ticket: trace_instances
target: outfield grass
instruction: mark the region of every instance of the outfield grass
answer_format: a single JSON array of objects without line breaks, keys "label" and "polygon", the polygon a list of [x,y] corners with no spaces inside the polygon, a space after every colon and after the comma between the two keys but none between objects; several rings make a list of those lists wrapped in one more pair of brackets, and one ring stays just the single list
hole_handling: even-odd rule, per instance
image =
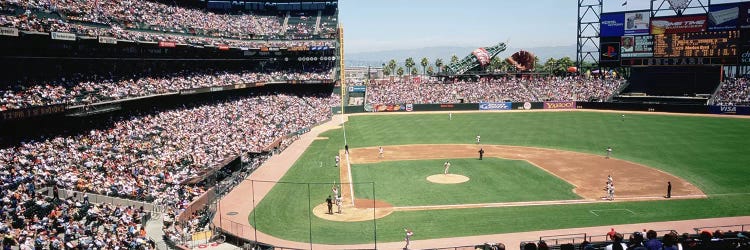
[{"label": "outfield grass", "polygon": [[[448,120],[447,114],[355,116],[350,117],[347,127],[348,142],[351,148],[382,145],[453,143],[472,143],[477,133],[481,134],[483,143],[542,147],[601,154],[608,145],[614,147],[613,156],[657,168],[688,180],[710,195],[710,199],[543,206],[397,212],[377,221],[378,241],[398,241],[402,239],[403,226],[413,227],[420,234],[414,239],[422,239],[617,224],[750,215],[750,182],[746,181],[749,174],[750,120],[742,119],[628,114],[624,123],[620,119],[620,114],[591,112],[549,112],[537,113],[514,113],[453,114],[453,121]],[[306,185],[278,185],[259,205],[255,217],[259,230],[284,239],[307,242],[310,237]],[[315,141],[282,180],[300,182],[330,182],[338,179],[338,169],[332,166],[333,157],[344,143],[341,129],[322,134],[330,140]],[[373,222],[346,223],[326,221],[313,216],[309,221],[312,225],[313,242],[346,244],[373,242]],[[313,185],[310,191],[313,206],[323,201],[330,191],[330,186]],[[628,209],[636,214],[618,213],[614,210],[595,216],[589,210]]]},{"label": "outfield grass", "polygon": [[[433,183],[426,180],[427,176],[443,173],[443,164],[445,160],[423,160],[391,161],[369,164],[360,164],[352,165],[352,175],[354,182],[375,182],[376,198],[397,206],[442,205],[455,204],[467,204],[501,202],[531,201],[580,199],[580,197],[572,192],[574,186],[525,161],[494,158],[487,158],[481,160],[473,159],[452,159],[450,173],[468,176],[470,180],[464,183],[446,185]],[[356,197],[372,199],[371,185],[356,185],[355,190]]]}]

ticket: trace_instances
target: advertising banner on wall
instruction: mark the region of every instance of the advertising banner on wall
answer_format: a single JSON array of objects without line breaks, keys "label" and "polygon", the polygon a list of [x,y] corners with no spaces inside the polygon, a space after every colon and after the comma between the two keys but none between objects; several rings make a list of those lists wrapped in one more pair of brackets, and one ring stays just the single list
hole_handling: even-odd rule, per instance
[{"label": "advertising banner on wall", "polygon": [[413,104],[368,104],[364,106],[364,110],[368,112],[393,112],[406,111],[408,112],[413,111]]},{"label": "advertising banner on wall", "polygon": [[0,27],[0,36],[19,36],[19,32],[18,29],[14,28],[6,27]]},{"label": "advertising banner on wall", "polygon": [[629,35],[644,35],[649,34],[650,15],[649,11],[642,11],[640,12],[632,12],[624,14],[624,34]]},{"label": "advertising banner on wall", "polygon": [[738,106],[710,106],[709,108],[709,112],[715,114],[728,114],[735,115],[733,114],[740,115],[750,115],[750,107]]},{"label": "advertising banner on wall", "polygon": [[576,109],[576,102],[574,101],[568,101],[562,102],[559,101],[555,102],[544,102],[544,109]]},{"label": "advertising banner on wall", "polygon": [[691,32],[701,32],[706,31],[707,25],[707,17],[703,15],[694,15],[696,16],[668,17],[655,18],[651,20],[651,34],[655,35],[668,34]]},{"label": "advertising banner on wall", "polygon": [[366,92],[366,86],[362,85],[358,85],[356,86],[349,86],[348,88],[348,92],[355,93],[362,93]]},{"label": "advertising banner on wall", "polygon": [[729,30],[733,30],[737,29],[740,12],[740,6],[737,4],[724,4],[720,5],[715,5],[709,6],[708,20],[709,22],[708,26],[708,30],[713,31]]},{"label": "advertising banner on wall", "polygon": [[600,37],[618,37],[624,35],[624,21],[625,13],[603,13],[600,18]]},{"label": "advertising banner on wall", "polygon": [[513,107],[511,102],[495,102],[491,103],[485,102],[481,102],[483,103],[479,103],[479,110],[509,110]]},{"label": "advertising banner on wall", "polygon": [[613,43],[602,43],[600,49],[600,61],[611,62],[615,61],[615,62],[620,60],[620,44],[615,42]]},{"label": "advertising banner on wall", "polygon": [[76,41],[76,35],[72,33],[56,32],[51,32],[51,39],[56,40]]}]

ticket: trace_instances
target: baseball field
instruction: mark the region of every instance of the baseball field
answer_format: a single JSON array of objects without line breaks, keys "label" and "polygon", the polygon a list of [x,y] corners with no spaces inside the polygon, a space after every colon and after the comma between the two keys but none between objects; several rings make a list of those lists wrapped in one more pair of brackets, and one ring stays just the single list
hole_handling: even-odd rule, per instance
[{"label": "baseball field", "polygon": [[[378,242],[401,241],[404,227],[412,228],[420,239],[425,239],[620,224],[750,215],[750,166],[750,119],[628,113],[623,121],[620,113],[577,112],[516,112],[454,113],[451,121],[445,113],[423,114],[351,115],[345,125],[350,154],[348,158],[343,152],[344,138],[343,127],[322,133],[258,205],[248,219],[259,231],[285,240],[329,244],[348,244]],[[325,200],[331,193],[332,184],[336,182],[345,202],[343,214],[325,215]],[[616,188],[615,201],[601,200],[607,174],[613,176]],[[443,174],[445,161],[451,162],[450,175],[464,178],[455,182]],[[673,183],[672,199],[665,199],[667,180]],[[335,155],[342,155],[342,167],[335,167]],[[606,147],[612,147],[612,159],[604,158]],[[482,161],[478,159],[478,148],[486,152]],[[383,157],[378,156],[378,145],[384,148]],[[476,135],[481,135],[481,144],[474,143]],[[352,196],[358,202],[357,206],[350,205]],[[373,213],[372,206],[378,207],[378,213]]]}]

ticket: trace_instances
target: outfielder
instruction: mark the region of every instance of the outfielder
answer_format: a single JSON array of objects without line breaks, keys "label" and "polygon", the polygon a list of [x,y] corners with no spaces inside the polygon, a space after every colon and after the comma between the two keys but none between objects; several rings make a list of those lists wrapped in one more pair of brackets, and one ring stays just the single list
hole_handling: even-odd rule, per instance
[{"label": "outfielder", "polygon": [[335,158],[335,166],[338,167],[339,167],[340,161],[340,156],[336,155]]},{"label": "outfielder", "polygon": [[449,169],[451,165],[449,161],[446,161],[444,164],[444,174],[447,175],[449,171]]},{"label": "outfielder", "polygon": [[480,144],[481,139],[480,135],[477,135],[476,138],[476,144]]},{"label": "outfielder", "polygon": [[452,113],[449,113],[449,120],[452,120]]},{"label": "outfielder", "polygon": [[611,147],[607,147],[606,152],[606,157],[604,158],[609,159],[610,157],[612,152],[612,148]]}]

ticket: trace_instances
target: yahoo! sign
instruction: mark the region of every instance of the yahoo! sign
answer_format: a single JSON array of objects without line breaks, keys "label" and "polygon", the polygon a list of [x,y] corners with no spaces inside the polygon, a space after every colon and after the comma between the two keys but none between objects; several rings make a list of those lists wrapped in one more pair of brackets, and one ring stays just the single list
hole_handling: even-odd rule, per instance
[{"label": "yahoo! sign", "polygon": [[574,101],[567,101],[565,102],[544,102],[544,109],[575,109],[576,107],[576,102]]}]

